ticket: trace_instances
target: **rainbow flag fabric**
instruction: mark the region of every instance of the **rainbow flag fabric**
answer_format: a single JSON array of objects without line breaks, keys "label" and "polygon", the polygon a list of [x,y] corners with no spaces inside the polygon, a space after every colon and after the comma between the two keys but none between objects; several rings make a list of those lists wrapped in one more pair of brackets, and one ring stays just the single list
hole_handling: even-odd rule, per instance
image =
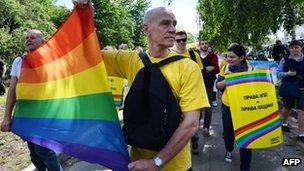
[{"label": "rainbow flag fabric", "polygon": [[257,149],[262,148],[266,148],[278,145],[282,143],[283,139],[281,127],[281,121],[279,115],[278,104],[274,84],[273,86],[271,70],[257,70],[254,71],[230,74],[225,77],[225,82],[227,86],[227,91],[233,124],[236,143],[237,147],[242,148]]},{"label": "rainbow flag fabric", "polygon": [[130,161],[129,158],[126,144],[122,135],[121,128],[115,108],[114,103],[108,82],[106,72],[97,37],[93,20],[92,11],[90,7],[74,9],[66,20],[49,40],[37,49],[29,54],[22,60],[21,73],[16,89],[16,104],[14,112],[12,127],[12,131],[26,140],[34,143],[78,158],[82,160],[103,165],[114,170],[128,170],[127,166]]}]

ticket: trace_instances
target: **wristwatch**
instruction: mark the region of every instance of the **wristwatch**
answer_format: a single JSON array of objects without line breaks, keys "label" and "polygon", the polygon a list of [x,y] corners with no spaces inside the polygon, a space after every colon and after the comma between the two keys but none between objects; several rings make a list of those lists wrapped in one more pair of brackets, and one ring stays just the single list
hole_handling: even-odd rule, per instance
[{"label": "wristwatch", "polygon": [[161,167],[163,164],[163,160],[158,156],[157,156],[152,160],[154,160],[154,164],[159,167]]}]

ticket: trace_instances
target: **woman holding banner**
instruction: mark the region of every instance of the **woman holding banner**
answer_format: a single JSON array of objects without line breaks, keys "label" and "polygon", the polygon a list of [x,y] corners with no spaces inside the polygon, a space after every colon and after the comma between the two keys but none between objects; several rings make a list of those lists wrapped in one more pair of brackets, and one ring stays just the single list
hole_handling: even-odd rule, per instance
[{"label": "woman holding banner", "polygon": [[[246,52],[245,48],[241,45],[237,44],[234,44],[228,48],[227,60],[228,64],[221,69],[219,76],[217,80],[217,88],[223,93],[222,98],[222,118],[224,133],[224,138],[226,151],[225,160],[227,162],[232,162],[232,152],[234,148],[234,143],[235,139],[234,132],[229,104],[229,99],[228,101],[227,93],[225,90],[226,86],[225,81],[225,75],[233,73],[241,72],[245,72],[253,69],[247,62],[246,59]],[[251,159],[252,154],[251,149],[246,149],[240,148],[240,155],[241,163],[240,170],[250,170],[250,165]]]}]

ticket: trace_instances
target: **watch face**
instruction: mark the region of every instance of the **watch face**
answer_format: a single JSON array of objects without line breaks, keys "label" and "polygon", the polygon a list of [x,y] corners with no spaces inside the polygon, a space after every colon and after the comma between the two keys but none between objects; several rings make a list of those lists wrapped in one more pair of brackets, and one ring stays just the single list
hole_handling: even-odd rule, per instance
[{"label": "watch face", "polygon": [[157,157],[154,159],[154,161],[156,166],[161,166],[162,165],[162,161],[161,158]]},{"label": "watch face", "polygon": [[163,163],[162,159],[158,157],[155,157],[154,162],[156,166],[160,167]]},{"label": "watch face", "polygon": [[158,166],[162,165],[161,164],[161,159],[157,157],[155,160],[155,164]]}]

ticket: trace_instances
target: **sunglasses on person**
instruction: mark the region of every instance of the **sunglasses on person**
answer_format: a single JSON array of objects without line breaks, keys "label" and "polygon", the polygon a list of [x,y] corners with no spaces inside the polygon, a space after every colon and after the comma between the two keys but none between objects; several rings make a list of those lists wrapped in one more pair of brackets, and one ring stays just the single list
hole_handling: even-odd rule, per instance
[{"label": "sunglasses on person", "polygon": [[174,40],[178,43],[182,43],[181,42],[185,43],[187,40],[187,38],[183,38],[185,39],[178,39]]}]

